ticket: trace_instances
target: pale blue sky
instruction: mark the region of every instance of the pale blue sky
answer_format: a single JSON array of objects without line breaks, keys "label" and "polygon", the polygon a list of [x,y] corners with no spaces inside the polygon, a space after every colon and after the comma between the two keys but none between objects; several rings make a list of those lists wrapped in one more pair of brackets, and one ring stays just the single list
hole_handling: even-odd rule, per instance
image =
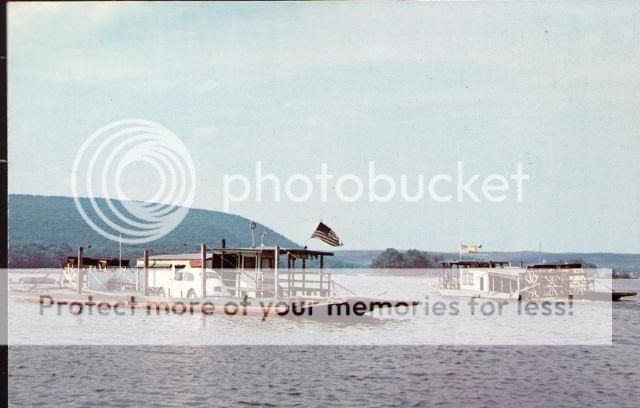
[{"label": "pale blue sky", "polygon": [[[339,233],[348,249],[396,247],[454,251],[460,242],[481,243],[489,250],[537,249],[538,241],[548,251],[603,251],[640,252],[640,163],[640,5],[632,3],[394,3],[283,3],[271,4],[9,3],[9,117],[10,193],[70,195],[70,169],[78,146],[99,127],[122,118],[140,118],[155,121],[173,130],[191,151],[197,170],[196,208],[222,209],[222,174],[253,174],[254,161],[261,159],[266,171],[286,176],[292,173],[316,174],[322,163],[328,163],[332,172],[366,174],[368,160],[376,161],[378,170],[395,176],[453,172],[459,159],[474,173],[512,173],[519,161],[531,178],[525,185],[523,203],[435,203],[427,199],[417,203],[332,202],[235,204],[230,211],[258,220],[302,244],[320,217]],[[141,174],[130,188],[137,188],[142,197],[153,180]]]}]

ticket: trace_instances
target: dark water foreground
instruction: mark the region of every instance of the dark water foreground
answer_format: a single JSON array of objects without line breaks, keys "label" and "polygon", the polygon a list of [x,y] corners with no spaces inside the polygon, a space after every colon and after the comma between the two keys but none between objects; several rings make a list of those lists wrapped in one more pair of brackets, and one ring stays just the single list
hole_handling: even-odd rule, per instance
[{"label": "dark water foreground", "polygon": [[599,406],[637,406],[640,396],[640,301],[636,299],[614,304],[614,346],[577,347],[573,346],[518,347],[400,346],[212,346],[205,347],[181,346],[38,347],[24,346],[9,347],[9,399],[12,406],[50,405],[81,406],[185,406],[289,405],[334,406]]}]

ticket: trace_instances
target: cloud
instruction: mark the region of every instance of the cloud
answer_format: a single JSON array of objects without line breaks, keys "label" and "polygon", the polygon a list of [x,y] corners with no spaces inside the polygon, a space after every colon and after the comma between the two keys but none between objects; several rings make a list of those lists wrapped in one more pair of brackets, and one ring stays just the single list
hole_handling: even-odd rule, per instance
[{"label": "cloud", "polygon": [[115,21],[118,16],[133,9],[138,5],[134,2],[80,2],[76,3],[56,2],[10,2],[8,6],[8,31],[12,45],[23,46],[29,46],[32,41],[44,35],[67,35],[71,34],[80,35],[88,35]]},{"label": "cloud", "polygon": [[193,130],[193,135],[199,138],[210,138],[216,135],[219,131],[219,130],[216,126],[212,125],[208,125],[206,126],[202,126],[198,127]]},{"label": "cloud", "polygon": [[219,81],[215,79],[207,79],[202,85],[202,87],[197,91],[200,93],[208,93],[213,91],[220,87],[220,85],[221,85]]}]

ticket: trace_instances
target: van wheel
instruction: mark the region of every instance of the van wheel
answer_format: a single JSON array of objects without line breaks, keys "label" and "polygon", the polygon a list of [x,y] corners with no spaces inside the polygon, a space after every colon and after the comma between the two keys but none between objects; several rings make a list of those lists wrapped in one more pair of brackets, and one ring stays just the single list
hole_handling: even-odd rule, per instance
[{"label": "van wheel", "polygon": [[158,288],[157,295],[160,297],[166,297],[165,292],[163,288],[160,288],[159,290]]},{"label": "van wheel", "polygon": [[196,298],[196,294],[194,290],[192,289],[190,289],[187,295],[188,298]]}]

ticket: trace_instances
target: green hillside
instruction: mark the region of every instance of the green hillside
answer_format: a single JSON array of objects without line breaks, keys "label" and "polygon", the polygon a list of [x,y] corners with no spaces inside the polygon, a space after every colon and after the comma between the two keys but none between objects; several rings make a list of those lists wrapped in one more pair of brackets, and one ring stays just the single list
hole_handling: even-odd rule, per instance
[{"label": "green hillside", "polygon": [[[118,257],[118,244],[101,236],[85,223],[76,208],[73,199],[69,197],[58,197],[23,195],[9,195],[9,267],[58,267],[67,256],[75,254],[78,246],[85,246],[87,257],[111,256]],[[222,239],[226,239],[227,245],[242,247],[251,245],[251,238],[249,226],[250,220],[239,216],[216,211],[192,209],[179,226],[166,236],[156,241],[140,246],[123,245],[123,258],[133,259],[141,257],[143,249],[150,249],[155,253],[197,252],[202,242],[212,246],[219,246]],[[266,230],[265,244],[287,247],[297,247],[298,245],[285,237],[262,225],[258,224],[256,228],[256,242],[259,243],[261,233]],[[99,207],[107,206],[105,200],[97,200]]]},{"label": "green hillside", "polygon": [[[118,244],[99,235],[86,224],[78,212],[72,198],[23,195],[9,195],[9,261],[11,267],[58,267],[67,256],[75,254],[78,246],[84,246],[88,257],[110,256],[118,257]],[[251,240],[248,219],[235,215],[214,211],[192,209],[178,227],[165,237],[145,245],[135,246],[123,245],[123,259],[141,258],[143,249],[150,249],[155,253],[198,252],[201,241],[211,246],[219,246],[222,238],[226,239],[228,247],[249,247]],[[526,264],[537,263],[539,258],[544,262],[579,261],[612,268],[617,272],[640,275],[640,254],[592,253],[540,253],[532,251],[515,252],[486,252],[476,256],[485,259],[508,261],[517,266],[521,261]],[[329,268],[347,268],[392,267],[393,263],[386,265],[384,257],[376,260],[385,251],[377,250],[338,250],[333,257],[326,258],[325,266]],[[264,244],[286,247],[299,247],[296,243],[258,223],[256,230],[256,242],[264,230],[268,233]],[[429,252],[424,255],[438,259],[457,259],[458,253]],[[100,207],[106,207],[105,200],[96,200]]]}]

